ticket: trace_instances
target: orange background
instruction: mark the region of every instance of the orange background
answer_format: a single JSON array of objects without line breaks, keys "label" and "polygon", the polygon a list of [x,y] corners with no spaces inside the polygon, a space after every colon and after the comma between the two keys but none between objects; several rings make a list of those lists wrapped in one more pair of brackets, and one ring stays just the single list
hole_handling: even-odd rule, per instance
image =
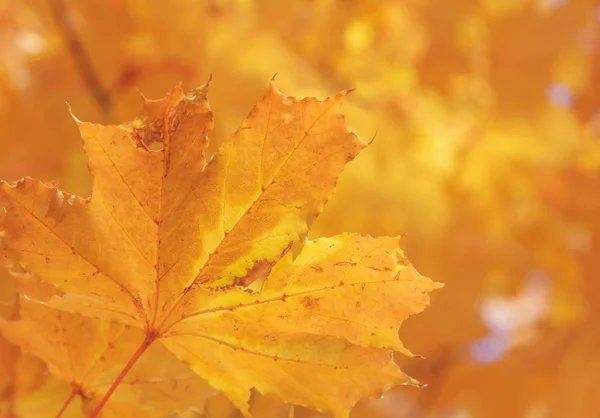
[{"label": "orange background", "polygon": [[[404,235],[404,250],[418,270],[447,286],[433,294],[431,309],[407,321],[400,333],[407,347],[427,359],[398,359],[404,370],[429,386],[425,389],[395,388],[379,400],[361,402],[352,417],[600,417],[600,399],[596,394],[600,381],[600,192],[600,7],[593,0],[387,0],[230,0],[157,2],[110,0],[0,0],[0,178],[15,180],[25,175],[58,182],[61,188],[80,195],[89,195],[91,181],[76,128],[65,102],[80,120],[117,124],[133,118],[141,106],[138,90],[148,97],[159,98],[180,81],[185,89],[204,83],[212,72],[210,98],[216,122],[212,148],[236,129],[276,72],[280,90],[293,96],[327,96],[347,88],[357,88],[346,100],[343,109],[350,127],[365,139],[375,136],[375,142],[344,170],[336,192],[311,232],[312,237],[350,231],[380,235]],[[287,416],[288,408],[258,397],[254,406],[258,416]],[[236,416],[223,399],[211,400],[208,416]],[[297,407],[297,418],[319,415]]]}]

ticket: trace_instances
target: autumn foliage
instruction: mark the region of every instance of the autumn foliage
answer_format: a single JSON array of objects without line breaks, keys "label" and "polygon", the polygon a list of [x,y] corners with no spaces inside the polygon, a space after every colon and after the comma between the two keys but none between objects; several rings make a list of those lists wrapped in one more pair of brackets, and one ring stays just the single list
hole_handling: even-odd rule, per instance
[{"label": "autumn foliage", "polygon": [[[352,418],[483,417],[596,417],[600,415],[599,297],[600,212],[599,86],[599,8],[595,0],[460,0],[447,2],[383,0],[227,0],[159,2],[58,0],[0,1],[0,158],[2,251],[8,269],[0,277],[0,416],[33,417],[66,416],[101,416],[239,418],[246,409],[256,418],[314,418],[349,412]],[[399,324],[426,304],[425,292],[436,286],[412,268],[446,286],[431,294],[431,307]]]},{"label": "autumn foliage", "polygon": [[[397,338],[400,322],[428,305],[427,292],[439,286],[418,274],[398,249],[398,238],[371,238],[349,233],[305,242],[307,231],[331,194],[342,168],[367,144],[346,128],[339,106],[345,92],[322,101],[309,98],[300,100],[282,95],[272,82],[265,96],[255,106],[238,131],[224,142],[208,162],[204,155],[214,120],[207,101],[208,84],[185,95],[178,87],[162,100],[145,100],[143,113],[131,122],[114,127],[78,122],[94,180],[91,199],[82,199],[28,177],[13,184],[0,182],[0,198],[5,209],[1,253],[8,269],[21,269],[37,283],[22,292],[17,320],[3,320],[0,325],[4,338],[44,361],[54,376],[72,384],[72,392],[57,413],[61,414],[78,395],[93,415],[127,416],[129,406],[110,405],[105,413],[104,406],[126,377],[137,394],[126,399],[137,406],[150,396],[169,414],[201,407],[213,388],[224,394],[248,417],[251,390],[344,417],[360,398],[377,396],[397,384],[418,384],[393,364],[393,350],[411,355]],[[168,380],[171,369],[163,376],[160,367],[139,364],[149,349],[174,355],[204,379],[186,375],[185,383],[179,382],[172,392],[184,391],[183,399],[171,406],[156,398],[154,380]],[[30,294],[45,285],[51,285],[44,300]],[[151,379],[128,373],[136,366]],[[156,353],[153,362],[164,361]]]}]

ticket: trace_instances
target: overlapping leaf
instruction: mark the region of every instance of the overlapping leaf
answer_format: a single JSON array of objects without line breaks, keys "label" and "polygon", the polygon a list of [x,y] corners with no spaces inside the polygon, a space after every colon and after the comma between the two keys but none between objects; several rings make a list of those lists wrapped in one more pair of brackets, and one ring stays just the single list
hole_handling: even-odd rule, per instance
[{"label": "overlapping leaf", "polygon": [[[47,376],[47,368],[43,361],[25,352],[18,345],[12,344],[0,331],[0,417],[23,417],[42,418],[46,416],[49,409],[58,412],[71,390],[71,384]],[[17,319],[19,314],[19,308],[17,288],[17,280],[4,271],[0,271],[0,323]],[[62,417],[68,418],[81,416],[76,407],[65,412]]]},{"label": "overlapping leaf", "polygon": [[[19,320],[0,320],[0,331],[9,341],[20,346],[22,351],[36,356],[44,361],[55,379],[48,380],[32,396],[52,401],[40,415],[36,415],[29,409],[30,416],[44,416],[52,407],[57,412],[69,395],[68,387],[87,410],[92,408],[99,397],[100,399],[144,337],[140,331],[118,323],[94,319],[46,307],[37,303],[22,300]],[[117,391],[113,400],[107,407],[103,417],[131,416],[164,417],[175,412],[183,412],[192,407],[202,411],[204,400],[215,392],[205,382],[164,348],[161,344],[157,342],[137,364]],[[27,416],[24,412],[36,404],[30,399],[25,405],[23,401],[12,407],[19,416]],[[67,402],[63,416],[83,416],[83,411]],[[18,380],[16,375],[9,383],[14,385]],[[154,400],[147,406],[148,398]],[[65,396],[60,395],[66,390]]]}]

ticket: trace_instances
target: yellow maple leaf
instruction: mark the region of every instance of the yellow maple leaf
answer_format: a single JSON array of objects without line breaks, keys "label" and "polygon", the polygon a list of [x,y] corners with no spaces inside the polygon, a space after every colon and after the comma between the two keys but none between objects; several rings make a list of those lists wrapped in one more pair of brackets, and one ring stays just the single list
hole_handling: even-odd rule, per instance
[{"label": "yellow maple leaf", "polygon": [[[162,100],[146,100],[142,115],[130,123],[107,126],[78,122],[94,180],[92,198],[84,200],[32,179],[0,184],[0,200],[7,209],[0,254],[56,288],[56,294],[43,303],[49,307],[141,328],[146,336],[91,414],[95,417],[139,357],[158,340],[228,398],[247,416],[250,389],[344,417],[360,398],[379,395],[393,385],[417,383],[400,371],[393,359],[393,349],[410,355],[397,337],[401,321],[428,305],[428,292],[441,286],[418,274],[400,251],[397,238],[376,238],[347,234],[305,242],[308,230],[334,189],[340,171],[367,144],[348,130],[339,108],[346,91],[321,101],[313,98],[297,99],[282,95],[272,82],[237,132],[227,139],[207,163],[204,155],[213,121],[207,101],[207,85],[185,94],[178,87]],[[44,347],[37,352],[61,375],[70,365],[50,358]],[[21,333],[23,343],[31,344],[30,333]],[[82,380],[72,372],[65,379]],[[91,353],[81,353],[84,362]]]}]

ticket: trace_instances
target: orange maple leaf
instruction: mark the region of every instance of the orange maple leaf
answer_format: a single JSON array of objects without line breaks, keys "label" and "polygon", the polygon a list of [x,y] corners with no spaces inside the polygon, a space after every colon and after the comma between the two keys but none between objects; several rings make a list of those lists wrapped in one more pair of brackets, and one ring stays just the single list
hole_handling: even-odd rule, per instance
[{"label": "orange maple leaf", "polygon": [[[6,208],[0,254],[57,289],[55,295],[43,303],[48,307],[112,321],[144,330],[145,336],[91,415],[95,417],[137,360],[157,340],[225,395],[247,416],[251,388],[291,403],[308,406],[344,417],[360,398],[379,395],[393,385],[415,383],[393,362],[393,349],[410,355],[397,337],[401,321],[428,305],[428,291],[441,287],[415,271],[398,247],[398,238],[376,238],[347,234],[306,242],[307,231],[334,189],[341,170],[367,144],[348,130],[339,108],[345,92],[321,101],[310,97],[300,100],[280,94],[272,81],[265,96],[255,106],[238,131],[224,141],[209,162],[204,161],[208,135],[213,125],[206,85],[185,94],[178,87],[162,100],[147,100],[140,118],[115,127],[78,122],[94,180],[92,198],[83,200],[36,180],[24,179],[14,184],[0,183],[0,201]],[[28,332],[20,332],[19,343],[27,344]],[[60,375],[63,362],[51,364]],[[10,327],[14,331],[27,320]]]}]

